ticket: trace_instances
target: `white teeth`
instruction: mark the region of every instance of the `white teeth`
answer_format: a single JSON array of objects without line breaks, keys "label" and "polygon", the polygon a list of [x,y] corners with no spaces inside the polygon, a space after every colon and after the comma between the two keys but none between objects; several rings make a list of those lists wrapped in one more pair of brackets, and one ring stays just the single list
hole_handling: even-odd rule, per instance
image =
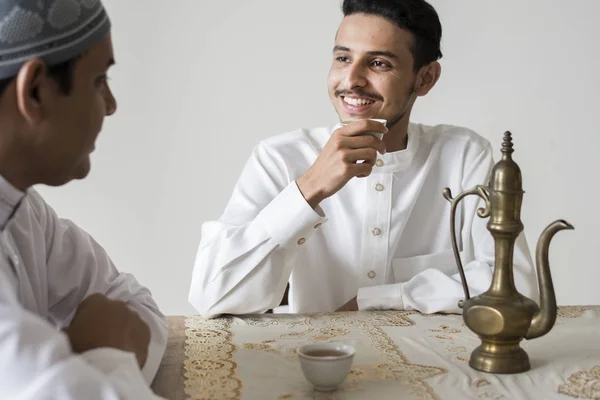
[{"label": "white teeth", "polygon": [[374,103],[374,101],[366,99],[357,99],[355,98],[343,97],[343,101],[347,103],[348,104],[355,106],[363,106],[368,105]]}]

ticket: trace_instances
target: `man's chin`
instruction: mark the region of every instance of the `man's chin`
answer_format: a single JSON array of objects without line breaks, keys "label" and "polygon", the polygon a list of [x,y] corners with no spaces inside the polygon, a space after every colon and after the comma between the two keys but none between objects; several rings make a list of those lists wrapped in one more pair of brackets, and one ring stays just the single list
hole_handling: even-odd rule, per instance
[{"label": "man's chin", "polygon": [[91,165],[88,157],[88,159],[82,161],[73,168],[70,172],[59,179],[57,179],[53,182],[49,184],[52,186],[61,186],[66,184],[74,180],[81,180],[87,177],[91,169]]},{"label": "man's chin", "polygon": [[91,168],[91,163],[89,157],[87,157],[79,163],[73,170],[71,175],[71,179],[74,180],[80,180],[85,178],[89,175]]},{"label": "man's chin", "polygon": [[69,171],[65,172],[63,169],[62,174],[58,171],[47,172],[37,183],[42,184],[49,186],[55,187],[62,186],[74,180],[80,180],[86,178],[90,172],[91,166],[89,158],[84,159],[86,160],[81,160],[76,166]]}]

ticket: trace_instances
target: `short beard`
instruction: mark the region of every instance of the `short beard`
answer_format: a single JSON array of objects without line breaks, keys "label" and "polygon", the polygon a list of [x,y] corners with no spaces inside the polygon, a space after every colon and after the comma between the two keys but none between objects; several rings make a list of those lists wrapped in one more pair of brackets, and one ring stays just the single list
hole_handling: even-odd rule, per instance
[{"label": "short beard", "polygon": [[386,127],[390,130],[400,121],[403,119],[409,110],[409,106],[412,99],[412,97],[415,92],[415,83],[414,80],[411,86],[407,92],[407,99],[403,108],[403,110],[387,122]]}]

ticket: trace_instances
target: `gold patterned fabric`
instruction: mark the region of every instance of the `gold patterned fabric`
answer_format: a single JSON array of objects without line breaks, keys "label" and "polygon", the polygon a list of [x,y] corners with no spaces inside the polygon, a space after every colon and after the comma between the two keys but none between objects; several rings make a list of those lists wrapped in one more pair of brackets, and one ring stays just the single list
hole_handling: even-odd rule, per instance
[{"label": "gold patterned fabric", "polygon": [[[525,374],[499,375],[479,373],[468,366],[469,354],[480,342],[465,326],[460,315],[423,315],[413,312],[356,312],[307,315],[271,314],[256,316],[207,319],[195,316],[186,318],[185,371],[185,393],[193,400],[216,399],[258,399],[263,400],[308,399],[595,399],[600,400],[600,307],[562,307],[556,325],[547,336],[521,343],[530,356],[532,369]],[[357,348],[353,367],[346,381],[335,393],[316,393],[303,376],[295,350],[299,345],[316,342],[339,342],[351,344]]]}]

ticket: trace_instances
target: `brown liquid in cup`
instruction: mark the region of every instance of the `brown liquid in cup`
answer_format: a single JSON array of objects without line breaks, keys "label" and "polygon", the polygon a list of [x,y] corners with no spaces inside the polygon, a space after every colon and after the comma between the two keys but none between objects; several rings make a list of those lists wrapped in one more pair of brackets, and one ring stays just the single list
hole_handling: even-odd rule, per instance
[{"label": "brown liquid in cup", "polygon": [[336,350],[313,350],[305,353],[307,356],[316,357],[339,357],[347,355],[345,352]]}]

